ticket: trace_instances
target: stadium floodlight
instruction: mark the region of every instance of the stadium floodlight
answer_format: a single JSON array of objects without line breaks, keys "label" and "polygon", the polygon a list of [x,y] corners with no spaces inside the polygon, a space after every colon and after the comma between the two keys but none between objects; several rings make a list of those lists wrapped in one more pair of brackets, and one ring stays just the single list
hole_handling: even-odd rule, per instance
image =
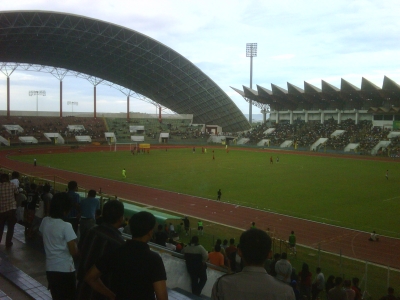
[{"label": "stadium floodlight", "polygon": [[78,102],[69,101],[68,100],[67,105],[71,105],[72,111],[73,114],[73,106],[76,105],[78,106]]},{"label": "stadium floodlight", "polygon": [[[246,46],[246,57],[250,57],[250,89],[252,89],[252,82],[253,64],[253,57],[257,57],[257,43],[247,43]],[[251,125],[252,121],[252,101],[251,99],[247,99],[249,100],[249,122]]]},{"label": "stadium floodlight", "polygon": [[29,96],[36,96],[36,103],[37,117],[38,115],[38,97],[39,95],[44,96],[46,96],[46,91],[43,90],[39,91],[35,91],[31,90],[33,91],[29,91]]}]

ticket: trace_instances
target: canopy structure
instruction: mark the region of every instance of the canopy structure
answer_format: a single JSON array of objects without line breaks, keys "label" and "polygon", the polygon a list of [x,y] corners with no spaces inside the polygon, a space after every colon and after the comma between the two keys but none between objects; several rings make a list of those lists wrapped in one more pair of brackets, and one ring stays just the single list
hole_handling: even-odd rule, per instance
[{"label": "canopy structure", "polygon": [[125,208],[124,217],[129,219],[132,215],[137,213],[141,211],[146,211],[152,213],[155,217],[157,221],[158,224],[165,224],[167,220],[180,220],[183,218],[171,214],[157,211],[142,207],[132,204],[124,202],[124,210]]},{"label": "canopy structure", "polygon": [[341,88],[336,87],[321,79],[321,89],[309,83],[304,82],[304,89],[287,82],[287,90],[271,83],[271,90],[257,85],[257,91],[244,86],[243,91],[232,87],[239,94],[247,101],[251,99],[255,105],[264,108],[267,106],[271,109],[280,111],[287,110],[329,110],[336,109],[340,110],[359,109],[367,110],[371,113],[400,113],[400,85],[395,82],[386,76],[384,76],[382,89],[363,77],[361,81],[361,89],[341,78]]},{"label": "canopy structure", "polygon": [[77,15],[58,12],[40,11],[2,11],[0,15],[0,61],[6,63],[24,63],[48,66],[70,70],[90,75],[95,82],[106,80],[142,95],[177,113],[184,114],[193,114],[193,122],[203,124],[218,124],[225,131],[235,132],[249,129],[250,125],[244,115],[222,89],[217,86],[211,79],[192,63],[174,50],[151,38],[136,31],[103,21]]}]

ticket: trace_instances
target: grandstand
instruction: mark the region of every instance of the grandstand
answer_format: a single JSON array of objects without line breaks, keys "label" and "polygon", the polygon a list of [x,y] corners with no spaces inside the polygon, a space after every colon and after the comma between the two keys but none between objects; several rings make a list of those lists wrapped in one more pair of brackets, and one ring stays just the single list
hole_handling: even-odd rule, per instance
[{"label": "grandstand", "polygon": [[[264,115],[269,111],[270,117],[268,121],[240,135],[248,140],[247,145],[263,145],[262,141],[269,139],[272,147],[285,148],[289,145],[296,149],[316,151],[320,149],[339,151],[353,151],[371,155],[386,154],[391,150],[391,140],[396,136],[392,133],[400,128],[400,86],[385,75],[381,89],[366,79],[362,77],[361,89],[342,79],[340,89],[322,80],[320,89],[306,82],[303,89],[288,83],[286,90],[271,83],[271,90],[259,86],[254,90],[244,86],[243,91],[233,88],[238,93],[247,101],[252,100],[255,105],[261,108]],[[289,141],[294,141],[291,145]]]}]

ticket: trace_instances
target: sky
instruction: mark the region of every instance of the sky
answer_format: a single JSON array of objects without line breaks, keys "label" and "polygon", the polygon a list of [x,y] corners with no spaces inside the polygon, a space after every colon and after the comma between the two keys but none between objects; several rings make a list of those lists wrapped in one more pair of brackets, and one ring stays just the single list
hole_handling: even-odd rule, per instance
[{"label": "sky", "polygon": [[[321,88],[322,79],[339,88],[341,77],[360,88],[362,76],[381,87],[385,75],[400,84],[400,6],[397,0],[360,1],[354,0],[314,1],[268,0],[260,1],[238,0],[203,1],[155,0],[140,1],[134,0],[71,0],[67,1],[51,0],[24,0],[12,1],[0,0],[0,10],[44,10],[70,13],[94,18],[130,28],[154,39],[173,49],[191,61],[213,80],[234,102],[245,115],[249,112],[249,104],[230,87],[241,89],[243,85],[250,87],[250,58],[246,57],[246,43],[257,43],[257,56],[253,60],[253,89],[258,85],[271,89],[271,82],[287,90],[287,81],[303,89],[305,81]],[[25,110],[36,111],[36,96],[29,97],[29,90],[46,90],[46,97],[38,96],[39,111],[59,111],[59,81],[53,76],[40,72],[25,72],[18,70],[11,75],[11,110]],[[63,110],[84,112],[93,111],[93,86],[84,79],[66,77],[63,82]],[[126,96],[111,87],[99,85],[97,89],[97,112],[126,112]],[[130,110],[134,112],[156,113],[155,106],[137,99],[131,99]],[[6,110],[6,76],[0,72],[0,110]],[[260,114],[259,109],[253,106],[253,114]],[[66,102],[79,102],[74,107]]]}]

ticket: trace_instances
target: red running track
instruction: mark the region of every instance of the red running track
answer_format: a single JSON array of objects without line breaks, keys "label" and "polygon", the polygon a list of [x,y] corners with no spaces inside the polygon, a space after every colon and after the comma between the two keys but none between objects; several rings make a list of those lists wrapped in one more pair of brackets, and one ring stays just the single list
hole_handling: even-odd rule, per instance
[{"label": "red running track", "polygon": [[400,270],[400,257],[399,253],[400,240],[388,237],[381,237],[379,242],[368,242],[369,233],[334,226],[272,213],[222,202],[150,188],[132,184],[45,167],[39,165],[35,167],[33,165],[8,159],[7,154],[19,154],[75,152],[109,150],[101,147],[90,147],[75,149],[64,147],[57,148],[25,149],[21,152],[15,151],[0,151],[0,164],[6,168],[33,175],[44,174],[77,181],[80,187],[97,190],[101,187],[103,192],[136,202],[160,208],[183,215],[187,215],[206,220],[242,229],[246,229],[250,227],[251,222],[255,221],[258,228],[265,229],[269,228],[279,237],[286,239],[291,230],[295,231],[299,244],[315,248],[320,244],[322,250],[335,253],[341,253],[346,256],[395,268]]}]

